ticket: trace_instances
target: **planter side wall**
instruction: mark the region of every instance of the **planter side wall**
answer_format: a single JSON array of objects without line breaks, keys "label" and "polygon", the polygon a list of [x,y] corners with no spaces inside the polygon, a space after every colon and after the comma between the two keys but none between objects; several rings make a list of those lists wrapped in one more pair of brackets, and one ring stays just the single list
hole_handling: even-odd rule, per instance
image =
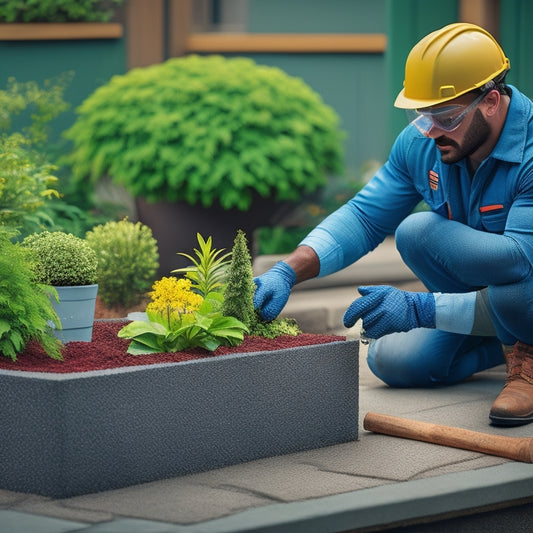
[{"label": "planter side wall", "polygon": [[0,488],[55,497],[66,497],[122,487],[221,467],[237,463],[355,440],[358,436],[358,345],[356,340],[276,351],[218,357],[181,364],[135,367],[115,372],[94,372],[83,374],[30,378],[11,372],[0,373],[0,401],[9,407],[0,411],[0,426],[9,443],[2,448]]}]

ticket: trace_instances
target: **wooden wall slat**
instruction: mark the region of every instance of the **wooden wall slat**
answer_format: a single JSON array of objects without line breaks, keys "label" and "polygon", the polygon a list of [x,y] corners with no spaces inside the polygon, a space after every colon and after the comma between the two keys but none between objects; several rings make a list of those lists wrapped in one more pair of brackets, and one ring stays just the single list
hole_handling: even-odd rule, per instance
[{"label": "wooden wall slat", "polygon": [[0,40],[20,41],[25,40],[70,40],[93,39],[114,39],[121,38],[123,34],[123,26],[119,23],[6,23],[0,25]]},{"label": "wooden wall slat", "polygon": [[387,39],[385,34],[258,34],[236,33],[194,33],[189,35],[186,44],[187,52],[216,53],[216,52],[225,53],[254,52],[273,53],[382,53],[386,50]]},{"label": "wooden wall slat", "polygon": [[460,0],[459,5],[459,20],[462,22],[467,22],[479,25],[492,34],[497,40],[499,39],[500,13],[500,0]]},{"label": "wooden wall slat", "polygon": [[163,0],[128,0],[126,12],[127,40],[128,68],[142,67],[161,62],[164,58],[164,11]]}]

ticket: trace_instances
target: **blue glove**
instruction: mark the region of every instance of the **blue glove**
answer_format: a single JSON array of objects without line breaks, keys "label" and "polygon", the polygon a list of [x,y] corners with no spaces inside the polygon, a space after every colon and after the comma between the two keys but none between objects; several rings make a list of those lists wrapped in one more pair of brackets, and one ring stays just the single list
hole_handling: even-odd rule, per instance
[{"label": "blue glove", "polygon": [[269,271],[254,279],[256,286],[256,290],[254,294],[254,307],[259,310],[261,315],[264,320],[270,321],[276,318],[282,310],[287,302],[292,288],[296,283],[296,275],[293,269],[285,262],[279,261]]},{"label": "blue glove", "polygon": [[431,293],[407,292],[388,286],[365,286],[357,288],[362,297],[354,301],[346,311],[343,321],[346,327],[352,327],[358,319],[362,319],[366,337],[376,339],[394,332],[404,332],[418,327],[435,328],[436,313],[434,295]]}]

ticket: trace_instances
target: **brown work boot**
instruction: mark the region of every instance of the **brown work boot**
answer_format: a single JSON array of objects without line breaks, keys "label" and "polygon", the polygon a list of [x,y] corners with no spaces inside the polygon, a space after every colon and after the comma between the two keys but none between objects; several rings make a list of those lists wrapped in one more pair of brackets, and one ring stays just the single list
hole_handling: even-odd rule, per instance
[{"label": "brown work boot", "polygon": [[506,426],[516,426],[533,422],[533,345],[517,342],[510,353],[506,353],[507,377],[504,388],[492,406],[489,417],[493,425]]}]

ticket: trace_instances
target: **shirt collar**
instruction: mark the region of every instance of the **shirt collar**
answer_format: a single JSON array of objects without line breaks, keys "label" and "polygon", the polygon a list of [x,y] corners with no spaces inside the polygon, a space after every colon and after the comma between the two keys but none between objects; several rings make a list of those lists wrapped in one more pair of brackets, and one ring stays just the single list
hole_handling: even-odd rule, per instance
[{"label": "shirt collar", "polygon": [[490,156],[497,159],[514,163],[522,163],[527,135],[529,113],[526,110],[526,97],[513,86],[509,86],[512,91],[509,107],[505,123],[502,132],[498,141]]}]

